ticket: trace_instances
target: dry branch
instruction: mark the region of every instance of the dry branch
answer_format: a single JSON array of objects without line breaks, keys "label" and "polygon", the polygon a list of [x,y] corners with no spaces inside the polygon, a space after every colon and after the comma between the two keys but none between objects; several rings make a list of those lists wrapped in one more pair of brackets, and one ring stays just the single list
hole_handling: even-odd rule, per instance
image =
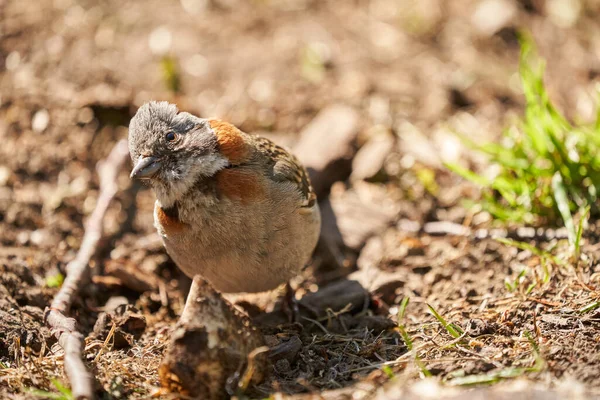
[{"label": "dry branch", "polygon": [[95,209],[87,222],[82,244],[76,257],[66,267],[67,276],[60,290],[55,297],[50,307],[46,309],[45,316],[46,322],[58,339],[59,343],[65,352],[64,359],[64,365],[66,373],[70,382],[73,396],[77,399],[93,399],[93,377],[82,361],[84,336],[77,330],[77,324],[75,319],[66,316],[76,294],[88,278],[89,262],[96,252],[103,232],[103,220],[110,203],[118,190],[117,177],[120,169],[128,156],[128,148],[126,140],[121,140],[114,147],[109,155],[105,160],[98,163],[97,167],[100,183],[100,192]]}]

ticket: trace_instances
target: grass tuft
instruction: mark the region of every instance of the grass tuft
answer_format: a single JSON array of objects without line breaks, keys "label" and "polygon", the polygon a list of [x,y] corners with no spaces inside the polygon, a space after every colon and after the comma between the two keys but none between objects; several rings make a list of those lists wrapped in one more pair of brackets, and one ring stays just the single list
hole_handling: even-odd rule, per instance
[{"label": "grass tuft", "polygon": [[487,155],[495,175],[490,179],[486,173],[479,174],[458,165],[447,165],[449,169],[483,188],[482,207],[497,219],[504,221],[537,225],[562,223],[568,229],[570,245],[574,248],[578,237],[572,215],[576,212],[583,214],[588,207],[592,216],[598,216],[597,198],[600,187],[600,142],[600,111],[592,124],[572,124],[556,108],[550,100],[543,81],[544,63],[536,53],[532,40],[526,36],[521,37],[520,77],[526,101],[525,114],[517,126],[506,130],[501,143],[477,144],[463,136],[464,141],[473,148]]}]

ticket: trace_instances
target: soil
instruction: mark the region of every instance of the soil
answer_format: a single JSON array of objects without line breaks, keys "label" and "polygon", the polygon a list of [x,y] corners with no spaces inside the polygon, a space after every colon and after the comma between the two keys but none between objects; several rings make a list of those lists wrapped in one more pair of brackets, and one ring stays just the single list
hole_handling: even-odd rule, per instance
[{"label": "soil", "polygon": [[[274,361],[270,377],[247,393],[254,399],[277,393],[295,398],[375,398],[381,390],[414,385],[429,373],[442,384],[441,394],[463,376],[502,373],[500,380],[520,379],[543,391],[558,389],[562,382],[577,380],[588,393],[600,393],[600,313],[579,311],[598,300],[599,272],[595,220],[585,235],[580,262],[550,265],[549,282],[529,287],[545,274],[541,257],[473,232],[496,227],[487,214],[465,205],[463,199],[478,200],[478,190],[443,168],[444,160],[478,166],[483,161],[461,145],[454,132],[459,131],[479,140],[494,140],[524,109],[518,82],[518,30],[528,28],[547,62],[547,81],[552,100],[571,118],[589,120],[594,112],[594,91],[600,77],[600,4],[596,1],[425,0],[400,2],[381,0],[305,0],[249,1],[233,0],[131,1],[17,0],[0,2],[0,354],[0,398],[35,398],[34,390],[57,392],[57,382],[69,386],[62,369],[62,351],[43,322],[44,311],[57,291],[66,266],[79,249],[85,223],[99,195],[95,166],[127,132],[127,123],[139,105],[150,99],[168,100],[199,116],[219,116],[248,132],[262,134],[293,148],[303,128],[330,105],[344,104],[358,113],[353,172],[322,193],[320,201],[329,200],[341,233],[337,253],[327,244],[319,246],[311,264],[292,284],[303,304],[325,312],[291,325],[281,317],[280,295],[238,301],[261,329],[270,348],[290,342],[285,354]],[[154,198],[150,190],[130,180],[125,169],[119,179],[120,190],[105,219],[105,238],[91,266],[91,281],[81,291],[71,311],[86,336],[85,360],[95,376],[99,398],[146,398],[159,391],[158,367],[190,284],[165,253],[154,232],[152,214]],[[107,339],[107,326],[93,327],[103,311],[113,311],[108,301],[135,306],[136,324],[119,342]],[[317,296],[342,281],[355,281],[370,294],[364,306],[328,308],[327,296]],[[565,239],[555,227],[542,227],[546,230],[529,241],[542,248],[565,248]],[[432,316],[427,304],[465,333],[456,339]],[[571,19],[555,9],[560,2],[577,11]],[[413,343],[413,351],[408,350],[397,323],[402,324]],[[513,12],[509,19],[489,7],[494,2]],[[410,300],[405,316],[398,322],[399,304],[407,296]],[[508,226],[508,234],[527,240],[515,226]]]}]

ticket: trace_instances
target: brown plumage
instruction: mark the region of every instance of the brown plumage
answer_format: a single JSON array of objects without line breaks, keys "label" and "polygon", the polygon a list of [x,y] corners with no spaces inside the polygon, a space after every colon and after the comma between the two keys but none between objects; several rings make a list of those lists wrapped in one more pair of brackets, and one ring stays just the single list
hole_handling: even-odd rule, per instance
[{"label": "brown plumage", "polygon": [[307,173],[295,157],[266,138],[246,134],[227,122],[215,119],[201,119],[187,113],[179,112],[175,106],[164,102],[151,102],[141,107],[131,121],[129,137],[130,152],[135,165],[131,176],[146,179],[156,193],[155,224],[168,252],[179,267],[189,276],[200,274],[220,290],[226,292],[254,292],[273,289],[292,278],[308,261],[317,241],[320,228],[320,213]]},{"label": "brown plumage", "polygon": [[209,119],[210,126],[216,134],[221,154],[227,158],[232,165],[238,165],[246,161],[251,150],[250,146],[246,142],[240,130],[232,124],[216,119]]}]

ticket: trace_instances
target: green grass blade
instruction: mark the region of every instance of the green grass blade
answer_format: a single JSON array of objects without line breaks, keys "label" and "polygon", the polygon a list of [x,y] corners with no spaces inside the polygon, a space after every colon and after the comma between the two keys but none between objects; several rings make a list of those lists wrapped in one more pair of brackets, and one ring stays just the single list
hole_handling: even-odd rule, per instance
[{"label": "green grass blade", "polygon": [[472,171],[457,164],[449,163],[444,164],[448,169],[466,179],[480,186],[484,187],[488,187],[492,184],[489,180],[477,174]]},{"label": "green grass blade", "polygon": [[594,310],[600,307],[600,301],[595,301],[583,307],[579,310],[579,313],[586,313]]},{"label": "green grass blade", "polygon": [[72,396],[67,398],[64,394],[60,393],[49,392],[44,390],[36,389],[27,389],[26,392],[36,397],[39,397],[44,399],[59,400],[71,400]]},{"label": "green grass blade", "polygon": [[[405,344],[409,352],[414,352],[414,347],[413,342],[403,325],[398,325],[398,329]],[[426,367],[424,363],[420,360],[419,356],[415,351],[414,357],[414,361],[417,366],[422,374],[426,377],[431,377],[432,375],[430,371]]]},{"label": "green grass blade", "polygon": [[463,333],[462,329],[453,324],[449,324],[431,305],[427,304],[427,306],[432,314],[448,332],[449,334],[455,338],[456,338],[460,337]]},{"label": "green grass blade", "polygon": [[62,393],[65,397],[66,398],[73,398],[73,396],[71,391],[72,390],[67,387],[63,385],[60,381],[56,379],[52,379],[51,381],[58,391]]},{"label": "green grass blade", "polygon": [[550,281],[550,269],[548,266],[548,262],[547,258],[541,258],[540,261],[542,267],[543,273],[542,281],[545,285],[546,284]]},{"label": "green grass blade", "polygon": [[386,375],[388,378],[389,379],[395,378],[394,377],[394,373],[390,366],[388,365],[384,365],[381,369]]},{"label": "green grass blade", "polygon": [[399,308],[397,320],[399,322],[404,319],[404,318],[408,304],[409,304],[410,298],[408,297],[404,297],[401,302]]},{"label": "green grass blade", "polygon": [[579,259],[580,253],[581,240],[582,238],[584,227],[590,212],[590,206],[586,207],[579,221],[578,227],[575,240],[575,259]]},{"label": "green grass blade", "polygon": [[537,342],[535,340],[533,336],[529,331],[525,330],[523,333],[524,335],[528,340],[536,356],[539,357],[541,353],[540,352],[539,346]]},{"label": "green grass blade", "polygon": [[404,326],[400,325],[399,324],[398,329],[400,332],[402,338],[408,350],[411,351],[413,350],[413,343]]},{"label": "green grass blade", "polygon": [[545,251],[534,246],[526,242],[517,241],[512,239],[504,238],[494,238],[498,242],[510,246],[529,251],[533,254],[545,259],[549,260],[558,265],[563,265],[564,263],[549,252]]},{"label": "green grass blade", "polygon": [[429,378],[427,377],[432,377],[432,374],[427,368],[418,355],[415,355],[415,360],[414,358],[415,363],[423,375],[424,377]]},{"label": "green grass blade", "polygon": [[552,186],[554,198],[568,233],[569,242],[574,248],[576,237],[576,232],[569,205],[569,201],[567,197],[564,183],[561,174],[557,171],[552,178]]},{"label": "green grass blade", "polygon": [[500,378],[494,375],[488,375],[483,374],[479,375],[470,375],[462,377],[453,378],[447,382],[449,385],[458,386],[469,386],[476,385],[493,384],[499,382]]}]

